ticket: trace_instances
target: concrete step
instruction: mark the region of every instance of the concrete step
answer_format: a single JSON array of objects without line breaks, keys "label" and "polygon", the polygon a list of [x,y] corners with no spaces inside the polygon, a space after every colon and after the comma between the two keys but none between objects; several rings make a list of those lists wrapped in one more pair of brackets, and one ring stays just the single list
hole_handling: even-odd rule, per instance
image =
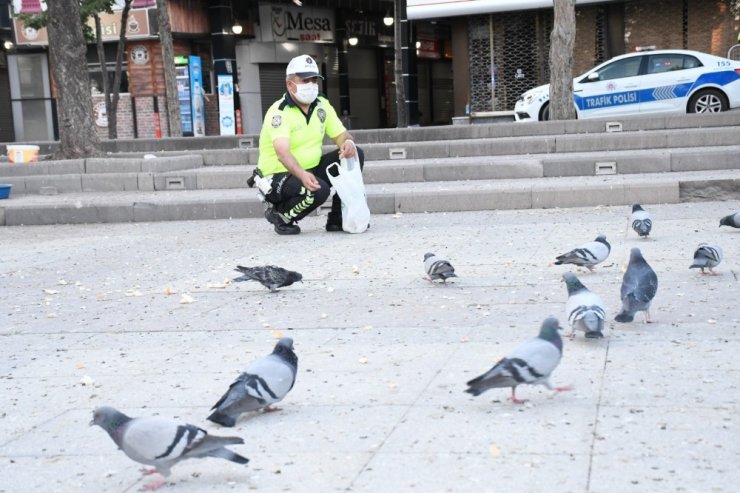
[{"label": "concrete step", "polygon": [[[466,157],[368,161],[364,174],[366,184],[469,180],[483,180],[569,176],[583,176],[731,169],[740,169],[740,145],[704,148],[689,148],[577,153]],[[32,175],[0,178],[0,182],[13,184],[13,195],[32,194],[54,195],[64,193],[130,191],[193,190],[244,188],[255,165],[214,166],[187,168],[183,165],[181,169],[156,173],[149,172],[64,174],[56,175]],[[172,167],[159,167],[165,170]]]},{"label": "concrete step", "polygon": [[[740,169],[729,170],[569,177],[561,177],[371,184],[367,186],[368,203],[373,214],[407,212],[451,212],[469,210],[482,210],[623,205],[639,202],[646,204],[704,200],[740,199]],[[252,188],[227,190],[195,190],[147,192],[143,191],[65,194],[56,196],[26,195],[0,201],[0,225],[20,225],[127,222],[262,217],[263,207]]]}]

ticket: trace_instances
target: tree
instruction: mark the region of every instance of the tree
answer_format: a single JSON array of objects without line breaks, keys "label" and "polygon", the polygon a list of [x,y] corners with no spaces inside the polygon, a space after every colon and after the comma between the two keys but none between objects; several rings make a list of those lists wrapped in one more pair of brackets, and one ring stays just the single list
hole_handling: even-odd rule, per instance
[{"label": "tree", "polygon": [[84,37],[80,12],[79,0],[47,0],[49,49],[52,69],[57,91],[57,108],[59,124],[60,144],[59,148],[54,154],[54,158],[69,159],[93,156],[102,154],[99,140],[94,127],[89,75],[87,69],[86,52],[87,44]]},{"label": "tree", "polygon": [[[101,69],[102,83],[108,121],[109,139],[117,139],[117,107],[119,99],[122,68],[122,62],[125,45],[126,33],[126,27],[130,10],[133,0],[124,0],[124,6],[122,12],[120,35],[118,45],[112,92],[108,81],[106,59],[103,46],[101,22],[99,14],[103,12],[111,14],[115,0],[82,0],[80,7],[80,15],[84,37],[86,41],[96,41],[99,62]],[[37,29],[48,26],[48,12],[42,12],[37,14],[22,14],[17,17],[27,26]],[[94,36],[87,22],[89,17],[93,18],[95,27]]]},{"label": "tree", "polygon": [[551,45],[549,58],[550,70],[550,90],[549,119],[554,120],[576,119],[576,114],[573,99],[573,57],[576,31],[575,20],[575,0],[554,0],[554,24],[551,36]]},{"label": "tree", "polygon": [[178,137],[182,136],[182,125],[178,97],[177,83],[174,62],[174,52],[172,40],[171,26],[167,9],[168,4],[167,0],[157,0],[160,42],[162,46],[162,50],[168,118],[170,136],[174,137]]},{"label": "tree", "polygon": [[[104,91],[106,100],[106,112],[108,116],[108,135],[109,139],[117,139],[117,113],[120,91],[123,58],[125,46],[128,17],[133,0],[124,0],[124,5],[122,11],[120,30],[115,66],[112,96],[108,91]],[[103,77],[106,78],[106,72],[103,70]],[[101,60],[101,70],[103,62]]]}]

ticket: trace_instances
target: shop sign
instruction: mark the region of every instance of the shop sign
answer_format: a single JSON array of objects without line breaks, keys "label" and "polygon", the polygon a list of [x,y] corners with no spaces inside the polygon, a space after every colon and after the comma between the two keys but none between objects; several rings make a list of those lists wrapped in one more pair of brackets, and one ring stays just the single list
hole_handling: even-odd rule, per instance
[{"label": "shop sign", "polygon": [[440,41],[433,39],[419,39],[420,46],[417,50],[417,57],[425,59],[437,59],[441,58],[440,45]]},{"label": "shop sign", "polygon": [[[26,27],[20,19],[13,18],[16,45],[34,45],[43,46],[48,45],[48,37],[46,28],[36,29],[30,27]],[[130,10],[126,30],[126,39],[134,39],[151,38],[147,10],[144,9],[140,10]],[[112,14],[100,13],[102,37],[104,42],[113,41],[118,41],[120,37],[121,12],[115,12]],[[95,27],[94,20],[91,18],[88,23],[94,33]]]},{"label": "shop sign", "polygon": [[276,5],[262,4],[259,8],[262,41],[269,42],[284,42],[288,41],[303,42],[333,42],[335,22],[334,11],[330,9],[295,7],[288,5]]}]

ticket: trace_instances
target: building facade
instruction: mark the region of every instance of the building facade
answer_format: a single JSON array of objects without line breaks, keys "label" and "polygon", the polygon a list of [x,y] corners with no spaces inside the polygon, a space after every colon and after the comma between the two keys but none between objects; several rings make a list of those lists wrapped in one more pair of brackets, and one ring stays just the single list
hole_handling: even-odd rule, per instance
[{"label": "building facade", "polygon": [[[266,109],[285,92],[285,66],[292,57],[306,52],[316,59],[325,78],[322,88],[349,128],[396,127],[396,105],[393,0],[315,0],[301,7],[289,0],[239,2],[235,0],[169,0],[169,11],[177,59],[199,58],[203,76],[197,91],[204,96],[198,110],[203,115],[201,134],[216,135],[222,132],[222,102],[215,84],[226,76],[234,82],[232,109],[245,134],[258,134]],[[411,63],[403,69],[414,81],[413,122],[422,125],[444,125],[471,112],[511,111],[518,97],[530,88],[549,82],[549,41],[553,23],[552,0],[467,0],[439,3],[422,0],[406,0]],[[731,0],[577,0],[574,76],[603,61],[641,46],[692,49],[722,56],[737,42],[740,19],[731,9]],[[7,102],[0,96],[0,141],[41,141],[57,139],[53,67],[49,66],[45,33],[26,28],[17,18],[4,31],[0,17],[0,35],[7,39],[0,57],[0,87],[9,87]],[[135,0],[128,23],[117,124],[119,138],[149,138],[168,135],[164,76],[155,0]],[[89,46],[88,59],[96,124],[100,137],[107,138],[107,119],[102,93],[102,69],[94,44]],[[120,10],[103,18],[107,78],[112,82],[120,25]],[[45,6],[38,0],[13,0],[12,13],[37,13]]]}]

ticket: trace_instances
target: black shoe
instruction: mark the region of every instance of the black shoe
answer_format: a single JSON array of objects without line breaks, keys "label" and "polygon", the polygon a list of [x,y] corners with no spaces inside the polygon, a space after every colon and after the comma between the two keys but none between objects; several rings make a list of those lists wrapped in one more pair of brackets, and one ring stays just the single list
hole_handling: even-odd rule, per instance
[{"label": "black shoe", "polygon": [[298,235],[301,231],[300,227],[296,224],[292,223],[285,224],[284,222],[280,224],[275,224],[274,229],[277,234],[282,235]]},{"label": "black shoe", "polygon": [[266,208],[264,213],[265,217],[274,227],[275,232],[280,235],[295,235],[301,233],[300,227],[296,224],[292,222],[288,223],[284,222],[279,214],[275,212],[272,207]]},{"label": "black shoe", "polygon": [[326,232],[343,232],[342,224],[342,220],[341,213],[337,213],[329,212],[326,225]]}]

